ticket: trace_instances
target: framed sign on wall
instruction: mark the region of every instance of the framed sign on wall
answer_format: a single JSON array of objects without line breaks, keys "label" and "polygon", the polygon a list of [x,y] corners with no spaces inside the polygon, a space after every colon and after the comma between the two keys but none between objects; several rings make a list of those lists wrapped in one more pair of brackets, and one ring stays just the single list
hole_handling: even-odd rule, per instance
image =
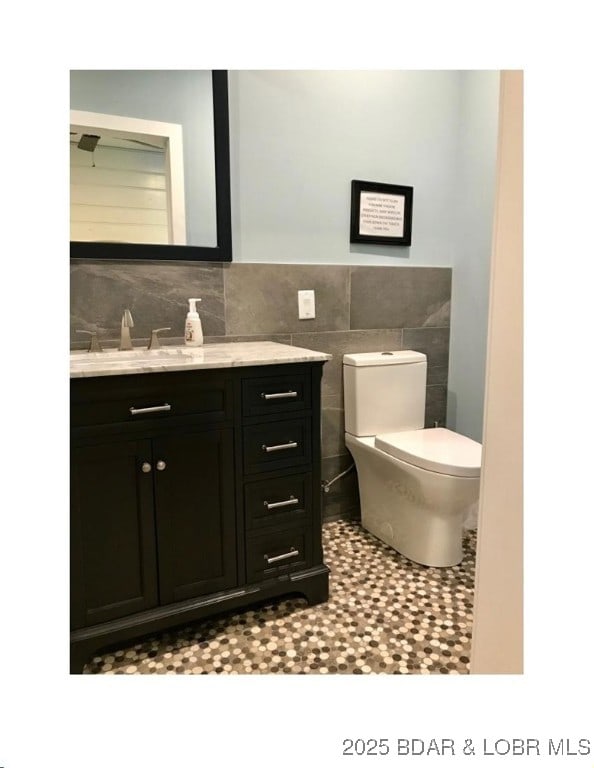
[{"label": "framed sign on wall", "polygon": [[413,187],[357,180],[353,180],[351,186],[351,214],[350,243],[363,243],[406,246],[411,246]]}]

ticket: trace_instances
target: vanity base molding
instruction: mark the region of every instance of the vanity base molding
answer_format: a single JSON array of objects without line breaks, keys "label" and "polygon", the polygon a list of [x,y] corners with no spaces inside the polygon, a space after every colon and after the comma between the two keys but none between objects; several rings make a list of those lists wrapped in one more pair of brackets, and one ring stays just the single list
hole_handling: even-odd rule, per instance
[{"label": "vanity base molding", "polygon": [[272,600],[297,596],[304,596],[310,606],[328,601],[329,592],[329,569],[324,565],[291,574],[276,580],[229,590],[213,595],[147,611],[103,624],[71,632],[70,674],[81,674],[85,666],[94,655],[118,648],[128,641],[137,641],[152,634],[183,627],[199,620],[239,610]]}]

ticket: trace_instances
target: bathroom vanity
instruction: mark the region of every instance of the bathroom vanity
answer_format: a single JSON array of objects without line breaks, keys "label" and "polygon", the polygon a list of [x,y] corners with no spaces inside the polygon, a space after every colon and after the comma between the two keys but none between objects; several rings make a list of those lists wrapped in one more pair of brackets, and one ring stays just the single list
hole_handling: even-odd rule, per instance
[{"label": "bathroom vanity", "polygon": [[71,672],[79,673],[94,653],[210,616],[291,594],[301,594],[312,604],[327,600],[329,569],[324,565],[321,538],[320,420],[320,383],[326,354],[270,342],[206,345],[198,349],[167,347],[154,351],[71,353]]}]

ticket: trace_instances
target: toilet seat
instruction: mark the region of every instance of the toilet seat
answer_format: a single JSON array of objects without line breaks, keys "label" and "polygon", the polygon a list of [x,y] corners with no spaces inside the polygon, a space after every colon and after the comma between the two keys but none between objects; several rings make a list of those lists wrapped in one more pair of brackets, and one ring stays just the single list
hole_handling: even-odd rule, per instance
[{"label": "toilet seat", "polygon": [[439,473],[460,477],[480,477],[482,445],[473,440],[444,428],[431,428],[418,430],[388,433],[375,436],[374,444],[377,448],[395,457],[420,468]]}]

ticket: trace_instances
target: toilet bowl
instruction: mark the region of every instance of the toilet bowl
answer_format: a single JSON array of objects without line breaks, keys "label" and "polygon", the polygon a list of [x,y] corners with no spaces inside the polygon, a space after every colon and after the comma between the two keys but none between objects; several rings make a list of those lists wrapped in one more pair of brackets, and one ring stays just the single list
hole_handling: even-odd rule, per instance
[{"label": "toilet bowl", "polygon": [[[459,563],[463,556],[462,544],[464,523],[475,511],[479,493],[481,457],[481,444],[445,428],[424,429],[426,358],[422,353],[407,351],[345,355],[344,360],[346,446],[352,455],[357,469],[363,527],[406,557],[420,564],[438,567],[449,567]],[[369,435],[370,428],[377,431]]]},{"label": "toilet bowl", "polygon": [[[346,433],[345,440],[357,467],[363,527],[408,558],[420,564],[439,567],[454,566],[463,559],[462,545],[464,522],[471,513],[479,494],[480,468],[475,468],[475,476],[468,475],[469,466],[457,467],[449,460],[440,468],[448,471],[438,471],[436,457],[432,458],[433,469],[421,466],[423,458],[406,451],[406,459],[393,454],[399,449],[391,444],[392,450],[383,450],[387,439],[394,434],[372,437],[356,437]],[[461,437],[444,429],[442,437]],[[410,436],[411,432],[403,432],[401,436]],[[422,430],[433,433],[438,430]]]}]

